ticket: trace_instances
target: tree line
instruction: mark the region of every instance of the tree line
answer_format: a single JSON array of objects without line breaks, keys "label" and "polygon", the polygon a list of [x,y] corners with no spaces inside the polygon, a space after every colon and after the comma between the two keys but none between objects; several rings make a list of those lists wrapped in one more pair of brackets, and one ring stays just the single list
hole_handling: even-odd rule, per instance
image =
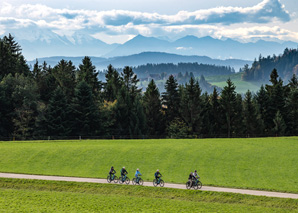
[{"label": "tree line", "polygon": [[278,70],[281,78],[285,80],[290,80],[294,72],[297,76],[298,72],[298,49],[290,49],[286,48],[282,54],[278,56],[274,55],[265,57],[259,56],[258,60],[255,59],[250,69],[248,65],[247,65],[240,71],[243,71],[242,79],[246,81],[267,81],[270,74],[270,73],[274,68]]},{"label": "tree line", "polygon": [[139,79],[130,66],[126,66],[120,73],[110,64],[107,69],[104,83],[98,80],[98,74],[89,57],[85,57],[77,69],[70,61],[62,60],[52,68],[45,63],[39,64],[38,60],[31,71],[21,53],[20,45],[10,36],[0,39],[0,138],[28,139],[63,138],[68,138],[76,136],[103,138],[162,138],[166,137],[177,138],[200,137],[243,137],[297,135],[298,131],[298,82],[295,74],[286,85],[274,69],[270,76],[270,84],[261,87],[257,93],[253,94],[249,91],[243,96],[235,92],[235,86],[231,80],[227,79],[227,84],[220,93],[215,87],[210,95],[202,92],[199,82],[194,78],[190,78],[189,82],[179,85],[174,76],[170,75],[165,84],[165,92],[161,94],[152,78],[144,93],[138,86]]}]

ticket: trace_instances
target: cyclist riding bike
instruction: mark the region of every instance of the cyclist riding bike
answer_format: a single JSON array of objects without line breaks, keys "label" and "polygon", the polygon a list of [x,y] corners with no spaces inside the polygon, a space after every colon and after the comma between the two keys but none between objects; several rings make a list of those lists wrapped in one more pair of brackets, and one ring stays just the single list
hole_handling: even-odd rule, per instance
[{"label": "cyclist riding bike", "polygon": [[123,183],[126,179],[126,176],[128,173],[126,169],[125,168],[124,166],[121,170],[121,176]]},{"label": "cyclist riding bike", "polygon": [[114,180],[116,171],[115,171],[113,166],[112,166],[109,172],[110,178],[110,180]]},{"label": "cyclist riding bike", "polygon": [[139,170],[138,168],[135,174],[136,179],[136,183],[140,183],[139,182],[140,177],[138,177],[142,175]]},{"label": "cyclist riding bike", "polygon": [[188,179],[191,185],[192,186],[194,178],[194,174],[191,172],[189,175]]},{"label": "cyclist riding bike", "polygon": [[197,175],[197,170],[196,169],[194,173],[193,174],[193,175],[196,185],[198,182],[199,177],[200,178],[198,174]]},{"label": "cyclist riding bike", "polygon": [[160,180],[162,176],[160,172],[159,173],[159,169],[158,168],[155,174],[154,174],[156,181],[157,179],[157,184],[161,183],[160,182]]}]

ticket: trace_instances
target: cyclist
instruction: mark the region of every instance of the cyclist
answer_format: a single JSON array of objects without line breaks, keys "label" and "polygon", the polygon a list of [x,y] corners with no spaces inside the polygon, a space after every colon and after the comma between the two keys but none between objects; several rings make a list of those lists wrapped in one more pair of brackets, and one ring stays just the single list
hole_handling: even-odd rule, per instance
[{"label": "cyclist", "polygon": [[193,175],[196,185],[198,182],[199,177],[200,178],[197,172],[197,170],[195,170],[195,173],[194,171]]},{"label": "cyclist", "polygon": [[159,169],[158,168],[155,174],[154,174],[156,181],[157,179],[157,184],[161,183],[160,182],[161,176],[162,176],[160,172],[159,173]]},{"label": "cyclist", "polygon": [[125,181],[126,177],[126,176],[128,173],[126,169],[125,168],[124,166],[121,170],[121,174],[122,182]]},{"label": "cyclist", "polygon": [[136,179],[136,183],[139,183],[139,176],[143,175],[140,173],[140,172],[138,168],[135,174]]},{"label": "cyclist", "polygon": [[112,166],[109,172],[111,182],[113,179],[114,181],[116,171],[115,171],[113,166]]},{"label": "cyclist", "polygon": [[188,179],[192,187],[194,176],[194,175],[191,171],[188,178]]}]

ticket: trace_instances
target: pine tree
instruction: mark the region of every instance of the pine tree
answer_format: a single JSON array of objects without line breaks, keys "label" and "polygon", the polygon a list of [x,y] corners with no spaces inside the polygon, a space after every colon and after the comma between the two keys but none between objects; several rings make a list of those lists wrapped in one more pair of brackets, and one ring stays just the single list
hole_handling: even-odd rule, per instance
[{"label": "pine tree", "polygon": [[256,136],[258,125],[257,120],[258,122],[257,113],[254,103],[253,105],[253,100],[252,93],[248,90],[245,95],[245,98],[243,104],[244,123],[245,129],[245,134],[249,136]]},{"label": "pine tree", "polygon": [[99,82],[98,77],[98,73],[96,70],[95,66],[93,66],[92,62],[90,58],[90,57],[85,56],[83,60],[82,59],[82,64],[79,65],[78,76],[77,78],[78,82],[85,81],[91,88],[93,95],[96,97],[101,89],[101,82]]},{"label": "pine tree", "polygon": [[289,133],[292,135],[297,135],[298,133],[298,100],[298,88],[292,87],[292,89],[291,89],[287,99],[286,102],[286,108],[288,109],[287,122],[289,130]]},{"label": "pine tree", "polygon": [[274,119],[273,118],[274,125],[275,123],[274,129],[274,133],[278,136],[283,136],[285,134],[286,126],[285,122],[280,112],[281,111],[277,111],[277,112]]},{"label": "pine tree", "polygon": [[85,81],[81,81],[76,87],[74,97],[71,105],[73,117],[74,118],[72,122],[72,135],[88,136],[92,136],[96,135],[97,132],[100,132],[100,117],[99,108],[96,104],[94,100],[92,92],[92,88]]},{"label": "pine tree", "polygon": [[240,136],[244,134],[244,130],[243,115],[243,103],[241,94],[236,94],[236,101],[234,109],[235,109],[234,114],[232,129],[233,135],[236,136]]},{"label": "pine tree", "polygon": [[201,98],[200,100],[201,93],[201,89],[200,89],[198,81],[196,81],[192,78],[191,78],[188,85],[187,83],[185,86],[184,91],[181,97],[180,110],[180,112],[181,116],[189,128],[191,134],[198,133],[200,132],[201,126],[201,116],[200,118],[201,110]]},{"label": "pine tree", "polygon": [[214,88],[213,92],[210,98],[210,129],[211,137],[219,137],[221,134],[221,128],[224,119],[223,115],[224,115],[222,107],[220,102],[220,98],[216,88]]},{"label": "pine tree", "polygon": [[68,101],[69,99],[70,101],[73,96],[74,92],[75,85],[76,87],[75,80],[75,67],[70,60],[68,62],[62,59],[53,69],[52,71],[52,75],[54,76],[57,83],[63,91],[67,97]]},{"label": "pine tree", "polygon": [[39,130],[46,133],[48,137],[49,136],[58,136],[62,137],[69,136],[71,132],[71,124],[73,117],[72,119],[69,103],[66,96],[63,91],[60,87],[57,87],[53,93],[53,94],[45,111],[43,115],[42,111],[40,115],[39,121],[41,125],[36,125],[43,129],[44,127],[44,131]]},{"label": "pine tree", "polygon": [[143,98],[144,107],[145,115],[146,113],[148,132],[149,136],[159,136],[163,134],[164,134],[164,128],[165,130],[161,103],[159,90],[158,89],[153,79],[149,82],[149,83]]},{"label": "pine tree", "polygon": [[227,137],[231,137],[232,132],[232,128],[234,125],[235,112],[236,100],[236,95],[235,88],[236,88],[232,81],[229,78],[227,81],[227,86],[224,87],[221,94],[221,105],[222,105],[225,116],[224,128],[226,129]]},{"label": "pine tree", "polygon": [[179,105],[180,99],[178,91],[178,85],[177,80],[172,76],[174,75],[170,75],[168,80],[166,81],[165,88],[166,91],[163,93],[162,97],[163,101],[163,105],[165,106],[166,123],[168,124],[176,118],[178,117],[179,119]]},{"label": "pine tree", "polygon": [[138,89],[137,84],[139,81],[136,74],[133,71],[131,67],[126,66],[123,70],[121,74],[121,79],[124,86],[130,94],[132,98],[135,98],[136,96],[141,94],[141,89]]},{"label": "pine tree", "polygon": [[104,85],[104,100],[109,101],[107,102],[112,102],[117,99],[116,98],[121,88],[121,83],[119,73],[111,66],[113,65],[109,65],[106,74],[105,73],[106,82]]}]

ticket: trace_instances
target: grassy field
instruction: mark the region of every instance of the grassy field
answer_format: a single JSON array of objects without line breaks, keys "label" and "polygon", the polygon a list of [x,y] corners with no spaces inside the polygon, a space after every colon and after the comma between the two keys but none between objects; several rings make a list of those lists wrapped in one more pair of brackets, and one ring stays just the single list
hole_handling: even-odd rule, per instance
[{"label": "grassy field", "polygon": [[0,172],[5,172],[84,177],[91,177],[106,178],[111,165],[118,171],[125,165],[132,179],[136,168],[140,168],[144,180],[152,181],[154,172],[159,168],[166,182],[185,183],[190,171],[197,169],[204,185],[209,185],[242,188],[248,188],[292,192],[298,193],[298,171],[297,167],[298,157],[298,137],[291,137],[287,138],[262,138],[240,139],[185,139],[147,140],[98,140],[66,141],[53,141],[5,142],[0,142]]},{"label": "grassy field", "polygon": [[5,179],[0,179],[0,212],[83,212],[102,212],[100,211],[111,212],[119,211],[128,212],[185,212],[183,211],[201,212],[298,212],[298,200],[273,198],[234,194],[172,189],[136,186],[132,187],[130,186],[103,184],[62,182],[29,180]]},{"label": "grassy field", "polygon": [[242,73],[238,73],[230,75],[214,76],[207,76],[205,77],[206,81],[212,84],[222,88],[228,84],[226,82],[229,77],[235,85],[236,87],[236,92],[244,94],[249,90],[253,92],[257,92],[260,88],[261,87],[261,83],[259,82],[254,82],[242,81],[241,78]]}]

